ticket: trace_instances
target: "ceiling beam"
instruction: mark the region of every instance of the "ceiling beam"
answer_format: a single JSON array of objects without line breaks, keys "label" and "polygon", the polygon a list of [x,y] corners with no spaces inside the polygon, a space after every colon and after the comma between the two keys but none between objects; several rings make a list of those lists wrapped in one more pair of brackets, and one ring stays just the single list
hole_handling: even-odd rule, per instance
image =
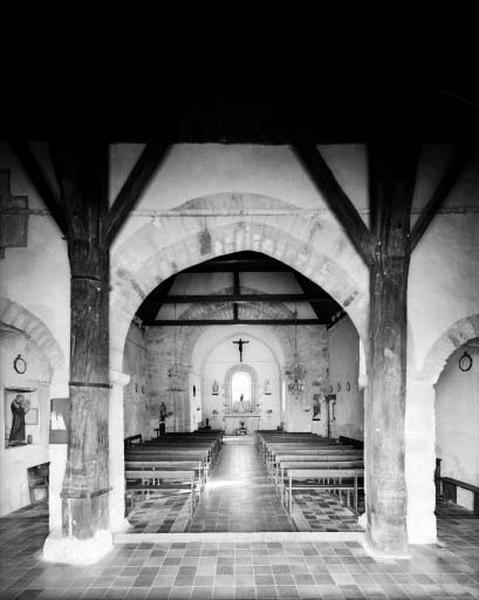
[{"label": "ceiling beam", "polygon": [[411,233],[410,246],[412,252],[431,223],[434,217],[443,204],[452,189],[463,171],[467,162],[476,146],[475,144],[468,143],[459,145],[456,150],[453,158],[437,187],[414,226]]},{"label": "ceiling beam", "polygon": [[[308,298],[311,303],[311,307],[319,320],[323,315],[324,317],[325,301],[322,299],[317,299],[318,297],[311,293],[311,286],[316,285],[299,273],[297,271],[295,274],[296,281],[303,291],[306,298]],[[332,308],[335,303],[332,298],[329,298],[328,301]],[[322,307],[318,306],[322,303]]]},{"label": "ceiling beam", "polygon": [[257,260],[237,259],[239,260],[221,261],[213,261],[199,264],[188,268],[182,271],[182,273],[200,273],[223,272],[292,272],[292,268],[280,263],[276,264],[267,260]]},{"label": "ceiling beam", "polygon": [[69,231],[68,218],[63,206],[59,195],[50,184],[41,165],[31,149],[27,141],[12,140],[9,143],[15,154],[22,165],[32,183],[40,197],[45,204],[52,217],[64,236],[68,237]]},{"label": "ceiling beam", "polygon": [[326,325],[325,321],[318,319],[258,319],[254,320],[244,319],[198,319],[179,319],[177,320],[151,320],[142,322],[142,326],[157,327],[161,327],[170,326],[174,327],[181,326],[198,326],[221,325],[280,325],[284,326],[305,325]]},{"label": "ceiling beam", "polygon": [[148,142],[118,194],[109,211],[104,226],[104,236],[110,246],[123,225],[129,214],[143,194],[160,164],[165,157],[170,147],[170,143],[164,142],[155,141]]},{"label": "ceiling beam", "polygon": [[290,132],[290,142],[294,151],[332,212],[345,231],[351,242],[364,261],[368,265],[372,264],[373,256],[370,232],[353,204],[339,184],[330,168],[321,155],[314,141],[304,132],[299,132],[299,128],[291,127]]},{"label": "ceiling beam", "polygon": [[[153,320],[158,314],[164,301],[164,297],[168,297],[168,294],[176,280],[177,274],[174,274],[167,279],[154,290],[150,294],[144,301],[137,312],[137,314],[142,320]],[[158,292],[161,288],[161,294]]]},{"label": "ceiling beam", "polygon": [[156,301],[166,304],[203,303],[243,302],[306,302],[329,303],[334,301],[326,295],[286,294],[266,294],[222,294],[202,295],[172,295],[157,299]]}]

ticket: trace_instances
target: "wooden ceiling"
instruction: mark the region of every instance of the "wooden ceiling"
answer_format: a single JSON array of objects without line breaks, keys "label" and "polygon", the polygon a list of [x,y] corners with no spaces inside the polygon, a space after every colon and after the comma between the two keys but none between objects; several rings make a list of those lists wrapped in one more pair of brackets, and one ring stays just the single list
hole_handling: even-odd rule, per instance
[{"label": "wooden ceiling", "polygon": [[367,142],[377,138],[403,138],[429,142],[454,141],[475,138],[479,135],[479,87],[470,73],[462,77],[455,68],[421,68],[373,67],[363,64],[354,64],[351,57],[348,64],[329,66],[321,62],[309,71],[297,65],[270,63],[238,62],[222,69],[211,64],[195,67],[192,63],[163,74],[154,82],[153,72],[139,85],[124,85],[124,81],[107,74],[94,88],[91,82],[66,81],[60,93],[46,86],[32,99],[28,95],[2,94],[0,108],[3,119],[2,128],[5,136],[48,141],[59,138],[102,138],[112,142],[141,142],[160,140],[170,142],[288,144],[290,127],[306,127],[317,143]]},{"label": "wooden ceiling", "polygon": [[[321,288],[298,272],[281,262],[260,253],[249,251],[244,251],[223,256],[201,263],[182,272],[183,273],[231,273],[232,294],[212,294],[205,290],[204,294],[186,295],[172,295],[171,290],[177,275],[173,275],[154,289],[143,302],[136,314],[145,326],[235,324],[292,325],[296,324],[311,325],[317,324],[330,325],[344,314],[340,305]],[[262,273],[279,272],[293,273],[302,293],[254,294],[241,292],[239,273],[258,272]],[[310,303],[316,318],[308,319],[292,318],[244,320],[238,317],[238,304],[243,302],[252,303]],[[156,317],[163,304],[226,303],[232,304],[234,319],[217,319],[157,320]]]}]

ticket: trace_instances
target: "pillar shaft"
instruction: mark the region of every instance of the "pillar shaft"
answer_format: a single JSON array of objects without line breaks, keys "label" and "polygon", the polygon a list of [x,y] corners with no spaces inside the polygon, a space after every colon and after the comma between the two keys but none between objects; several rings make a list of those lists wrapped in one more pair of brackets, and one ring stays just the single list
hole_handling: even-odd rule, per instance
[{"label": "pillar shaft", "polygon": [[369,343],[369,381],[365,411],[366,421],[365,450],[367,487],[366,502],[369,541],[376,552],[389,555],[407,555],[406,500],[406,488],[404,467],[405,453],[404,427],[405,417],[407,321],[406,317],[408,260],[405,256],[385,256],[379,251],[371,271],[370,287],[371,297]]},{"label": "pillar shaft", "polygon": [[70,388],[71,424],[66,471],[62,491],[62,527],[63,535],[86,539],[94,536],[96,531],[108,529],[108,493],[109,489],[108,466],[108,423],[110,394],[109,373],[109,270],[108,251],[95,240],[74,239],[69,242],[69,252],[71,271],[71,325]]}]

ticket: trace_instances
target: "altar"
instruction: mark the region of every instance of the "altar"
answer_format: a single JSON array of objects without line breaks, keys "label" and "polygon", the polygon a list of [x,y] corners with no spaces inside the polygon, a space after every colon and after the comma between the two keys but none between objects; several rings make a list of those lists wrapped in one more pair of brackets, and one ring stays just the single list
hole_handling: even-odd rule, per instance
[{"label": "altar", "polygon": [[247,429],[248,434],[252,434],[259,428],[260,420],[260,415],[252,413],[245,413],[241,414],[237,413],[230,414],[225,414],[224,418],[225,426],[225,435],[233,435],[235,431],[240,427],[240,422],[244,421],[245,426]]}]

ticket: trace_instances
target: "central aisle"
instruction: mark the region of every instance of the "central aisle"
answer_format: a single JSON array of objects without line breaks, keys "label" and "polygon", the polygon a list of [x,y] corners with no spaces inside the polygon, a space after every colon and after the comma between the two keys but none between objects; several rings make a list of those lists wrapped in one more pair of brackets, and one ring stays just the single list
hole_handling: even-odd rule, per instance
[{"label": "central aisle", "polygon": [[286,511],[281,503],[273,485],[268,479],[266,470],[253,444],[235,443],[223,445],[217,463],[196,511],[192,522],[188,528],[187,532],[242,532],[295,531]]}]

